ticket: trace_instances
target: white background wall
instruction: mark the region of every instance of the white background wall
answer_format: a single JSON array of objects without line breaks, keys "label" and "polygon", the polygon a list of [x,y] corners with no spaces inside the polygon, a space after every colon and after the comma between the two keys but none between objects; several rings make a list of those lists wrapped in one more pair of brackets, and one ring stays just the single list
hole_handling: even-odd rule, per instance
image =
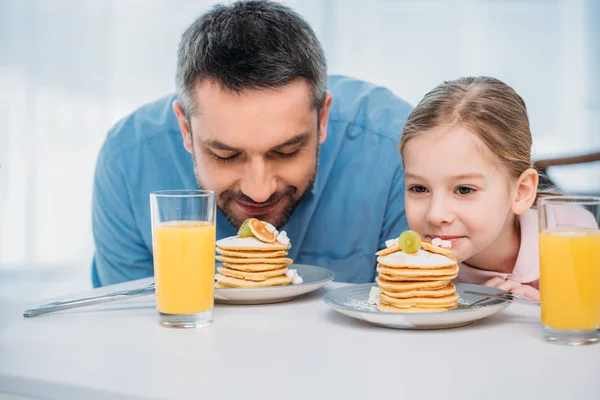
[{"label": "white background wall", "polygon": [[[0,201],[0,269],[45,268],[75,268],[87,275],[92,250],[90,205],[95,158],[109,126],[141,104],[173,90],[176,49],[180,34],[193,19],[210,7],[213,1],[181,0],[0,0]],[[324,43],[331,73],[347,74],[387,86],[413,104],[440,81],[466,75],[493,75],[509,83],[523,96],[528,105],[534,137],[534,155],[539,158],[582,152],[590,148],[600,149],[600,0],[466,0],[462,1],[406,0],[298,0],[286,2],[306,17]],[[567,190],[580,192],[600,187],[600,164],[586,168],[574,167],[555,172],[558,182]]]}]

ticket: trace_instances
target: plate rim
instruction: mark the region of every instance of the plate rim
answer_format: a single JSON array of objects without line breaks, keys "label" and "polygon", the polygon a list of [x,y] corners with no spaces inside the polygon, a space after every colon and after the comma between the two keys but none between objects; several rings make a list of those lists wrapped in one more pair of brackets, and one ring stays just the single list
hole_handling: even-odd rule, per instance
[{"label": "plate rim", "polygon": [[[341,305],[333,304],[333,300],[331,300],[331,295],[335,292],[350,288],[355,288],[359,286],[370,287],[376,287],[378,283],[363,283],[361,284],[352,284],[331,290],[323,296],[323,301],[329,306],[337,310],[343,310],[353,312],[357,312],[369,314],[381,315],[412,316],[416,316],[427,315],[431,316],[440,315],[447,315],[448,313],[457,314],[473,312],[475,308],[460,309],[456,309],[444,311],[428,312],[393,312],[365,309],[359,309]],[[495,299],[499,302],[488,305],[483,305],[477,309],[499,306],[506,306],[510,304],[510,300]],[[469,285],[483,287],[482,285],[463,283],[453,283],[457,286]],[[507,292],[501,289],[486,287],[487,288],[497,290],[498,294]]]},{"label": "plate rim", "polygon": [[215,293],[220,293],[224,294],[234,290],[236,293],[251,292],[255,292],[258,290],[266,290],[270,291],[285,290],[285,289],[289,290],[290,286],[294,288],[304,288],[315,285],[323,285],[329,283],[335,279],[335,273],[329,269],[324,267],[306,264],[299,264],[301,263],[294,264],[294,263],[289,266],[300,266],[321,269],[328,272],[329,276],[326,278],[317,281],[309,282],[304,282],[300,284],[296,284],[279,286],[273,286],[250,288],[215,288]]}]

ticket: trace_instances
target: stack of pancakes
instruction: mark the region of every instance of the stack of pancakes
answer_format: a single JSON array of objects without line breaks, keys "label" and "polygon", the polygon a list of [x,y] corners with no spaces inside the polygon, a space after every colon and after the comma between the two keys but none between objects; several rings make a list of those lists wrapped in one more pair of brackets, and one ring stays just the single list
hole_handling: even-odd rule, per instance
[{"label": "stack of pancakes", "polygon": [[270,243],[263,242],[254,237],[235,237],[223,238],[216,243],[217,260],[224,263],[216,269],[219,273],[215,275],[217,288],[251,288],[288,285],[293,281],[287,274],[288,270],[287,266],[294,261],[287,257],[289,244],[285,245],[278,242]]},{"label": "stack of pancakes", "polygon": [[458,272],[457,260],[447,254],[437,254],[445,253],[444,249],[434,247],[428,243],[422,243],[425,249],[420,249],[415,253],[406,253],[397,248],[386,249],[378,252],[378,276],[376,280],[380,290],[380,301],[377,307],[379,311],[388,312],[437,312],[451,310],[457,307],[459,297],[454,286],[450,281],[456,277]]}]

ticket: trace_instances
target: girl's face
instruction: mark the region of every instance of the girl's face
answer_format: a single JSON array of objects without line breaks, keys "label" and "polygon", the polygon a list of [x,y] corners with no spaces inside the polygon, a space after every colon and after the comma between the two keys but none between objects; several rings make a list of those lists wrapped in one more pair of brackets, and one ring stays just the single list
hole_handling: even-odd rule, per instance
[{"label": "girl's face", "polygon": [[417,136],[406,143],[403,153],[405,172],[406,194],[405,206],[408,223],[411,229],[419,233],[424,240],[429,241],[436,237],[452,241],[452,255],[460,262],[467,261],[488,248],[503,234],[514,234],[514,217],[513,207],[516,190],[509,177],[508,173],[494,154],[477,136],[460,126],[444,126]]}]

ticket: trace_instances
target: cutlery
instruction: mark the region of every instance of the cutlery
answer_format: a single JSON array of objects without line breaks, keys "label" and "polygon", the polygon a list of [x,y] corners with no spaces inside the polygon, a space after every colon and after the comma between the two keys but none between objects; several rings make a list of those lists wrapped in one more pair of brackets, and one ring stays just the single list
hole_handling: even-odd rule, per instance
[{"label": "cutlery", "polygon": [[138,289],[125,290],[102,295],[81,298],[77,299],[47,303],[39,307],[25,310],[23,312],[23,317],[33,317],[54,312],[77,308],[86,306],[106,303],[120,300],[133,298],[147,295],[155,293],[155,284],[154,282],[146,286]]},{"label": "cutlery", "polygon": [[[476,295],[488,298],[500,299],[503,300],[520,303],[539,307],[540,303],[523,296],[516,295],[511,293],[495,294],[485,293],[473,291],[464,291],[464,293]],[[486,299],[482,299],[476,303],[478,303]]]}]

